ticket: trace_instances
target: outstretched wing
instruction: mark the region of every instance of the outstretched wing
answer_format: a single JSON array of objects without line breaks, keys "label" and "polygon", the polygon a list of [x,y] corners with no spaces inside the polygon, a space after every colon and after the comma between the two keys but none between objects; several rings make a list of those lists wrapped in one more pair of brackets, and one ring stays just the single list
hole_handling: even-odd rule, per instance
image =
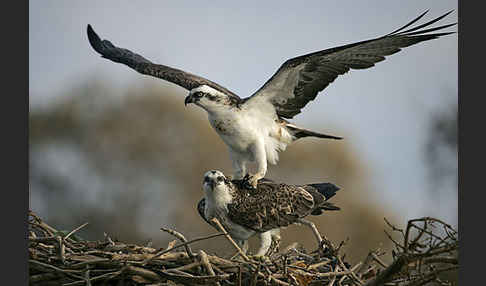
[{"label": "outstretched wing", "polygon": [[255,190],[235,187],[234,202],[228,205],[228,216],[231,221],[235,223],[258,232],[262,232],[279,227],[287,226],[308,215],[313,211],[314,205],[314,197],[301,187],[297,186],[275,183],[268,180],[263,182],[259,182]]},{"label": "outstretched wing", "polygon": [[267,82],[255,93],[250,98],[245,98],[246,104],[262,104],[257,98],[263,98],[273,104],[278,115],[285,118],[293,118],[310,101],[314,100],[318,93],[324,89],[339,76],[347,72],[351,69],[364,69],[372,67],[376,63],[384,60],[386,56],[399,52],[402,48],[453,33],[453,32],[425,34],[455,25],[456,23],[433,28],[422,29],[440,20],[452,12],[451,11],[435,19],[407,30],[404,30],[424,16],[429,11],[426,11],[408,24],[387,35],[373,39],[324,50],[308,54],[287,60]]},{"label": "outstretched wing", "polygon": [[148,75],[160,78],[178,85],[188,90],[198,87],[202,85],[207,85],[228,95],[241,100],[237,95],[216,83],[201,77],[181,70],[158,64],[155,64],[138,54],[134,53],[127,49],[117,47],[107,40],[101,40],[89,24],[88,23],[87,30],[88,38],[91,45],[103,58],[106,58],[115,62],[124,64],[128,66],[142,74]]}]

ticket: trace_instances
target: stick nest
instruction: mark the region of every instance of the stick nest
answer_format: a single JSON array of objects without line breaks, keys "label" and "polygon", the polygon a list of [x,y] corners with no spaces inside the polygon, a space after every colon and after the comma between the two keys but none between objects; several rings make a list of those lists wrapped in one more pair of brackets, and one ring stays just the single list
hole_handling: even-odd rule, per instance
[{"label": "stick nest", "polygon": [[370,251],[364,260],[353,266],[347,263],[340,251],[345,242],[341,242],[337,247],[323,235],[324,242],[316,251],[308,252],[296,243],[270,255],[267,260],[256,260],[241,254],[235,258],[225,258],[207,254],[202,249],[194,253],[190,246],[193,242],[224,236],[232,242],[223,228],[220,233],[187,241],[182,234],[170,229],[161,229],[177,238],[164,249],[159,249],[113,241],[106,233],[103,241],[88,241],[76,238],[75,233],[87,225],[87,222],[68,233],[59,231],[45,223],[33,212],[29,211],[29,271],[30,285],[153,285],[347,285],[424,285],[430,283],[437,285],[453,285],[441,277],[442,273],[458,269],[458,233],[449,225],[437,219],[426,217],[409,221],[405,230],[398,228],[386,221],[391,231],[400,236],[399,242],[385,231],[396,247],[392,250],[393,262],[388,265],[379,258],[386,253],[379,249]]}]

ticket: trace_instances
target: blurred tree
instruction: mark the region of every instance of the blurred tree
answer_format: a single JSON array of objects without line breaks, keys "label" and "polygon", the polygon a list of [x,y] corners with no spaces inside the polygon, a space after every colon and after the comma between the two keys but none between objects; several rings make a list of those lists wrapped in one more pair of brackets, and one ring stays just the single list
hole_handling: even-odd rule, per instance
[{"label": "blurred tree", "polygon": [[[457,148],[458,144],[457,123],[458,116],[457,103],[450,103],[446,109],[438,111],[432,115],[429,127],[428,138],[426,145],[426,158],[430,168],[431,174],[431,180],[437,184],[443,183],[446,178],[454,178],[453,184],[457,184]],[[440,188],[434,188],[434,190],[440,190]]]},{"label": "blurred tree", "polygon": [[[29,116],[29,152],[30,208],[59,229],[70,230],[85,222],[91,223],[78,234],[87,239],[102,239],[104,232],[128,242],[142,243],[152,239],[155,247],[163,247],[173,238],[159,231],[160,226],[172,227],[190,238],[216,232],[197,215],[196,204],[202,196],[202,176],[207,170],[218,169],[228,174],[232,172],[230,160],[224,144],[207,122],[204,112],[195,107],[184,107],[181,88],[142,79],[143,87],[137,84],[120,94],[109,88],[102,81],[90,80],[66,92],[65,100],[49,107],[31,110]],[[371,248],[381,247],[386,250],[389,242],[384,233],[383,217],[399,219],[371,193],[367,166],[346,142],[306,138],[290,146],[281,156],[278,166],[269,166],[268,178],[295,184],[330,181],[342,188],[332,200],[343,210],[310,218],[326,236],[337,243],[349,237],[349,243],[345,247],[348,261],[355,262],[363,259]],[[306,227],[292,226],[283,231],[282,247],[296,240],[307,248],[315,248],[313,236]],[[203,241],[194,246],[222,254],[233,252],[231,246],[222,238],[217,238],[219,243]]]},{"label": "blurred tree", "polygon": [[[451,196],[456,197],[453,201],[457,202],[458,182],[458,135],[457,131],[458,115],[458,106],[456,101],[449,103],[446,108],[435,111],[430,118],[424,151],[424,157],[428,170],[430,195],[434,197],[436,201],[442,197]],[[452,224],[457,224],[457,213],[456,218]]]}]

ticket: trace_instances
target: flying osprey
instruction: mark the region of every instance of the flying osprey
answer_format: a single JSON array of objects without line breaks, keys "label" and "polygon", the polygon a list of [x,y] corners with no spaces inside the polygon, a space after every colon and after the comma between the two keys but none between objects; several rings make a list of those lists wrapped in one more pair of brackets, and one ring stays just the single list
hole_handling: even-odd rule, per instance
[{"label": "flying osprey", "polygon": [[322,134],[298,127],[287,121],[297,115],[306,104],[316,98],[317,94],[325,88],[339,76],[353,69],[364,69],[372,67],[376,63],[384,60],[386,56],[399,52],[402,48],[453,33],[452,32],[425,34],[449,27],[456,23],[433,28],[423,29],[447,16],[451,11],[429,22],[404,30],[425,15],[426,11],[408,24],[384,36],[372,39],[311,53],[287,60],[265,84],[252,95],[243,99],[224,87],[214,82],[193,74],[167,66],[153,63],[145,58],[126,49],[117,47],[107,40],[101,40],[88,23],[87,30],[88,38],[92,47],[105,58],[127,65],[140,73],[164,79],[189,90],[189,94],[185,99],[185,105],[193,103],[207,111],[209,122],[228,147],[234,170],[234,178],[241,179],[247,174],[247,163],[256,162],[256,174],[249,176],[251,185],[256,186],[259,179],[265,176],[267,169],[267,163],[276,164],[278,160],[278,152],[285,150],[287,146],[300,138],[309,136],[321,138],[342,139],[339,137]]},{"label": "flying osprey", "polygon": [[311,226],[320,244],[322,240],[313,223],[303,218],[309,215],[320,215],[325,210],[338,210],[340,208],[326,201],[335,195],[339,188],[331,183],[324,183],[300,185],[289,185],[281,183],[276,183],[267,179],[261,179],[255,189],[249,187],[246,180],[228,180],[221,171],[212,170],[205,173],[203,182],[204,198],[197,204],[198,211],[203,219],[217,229],[211,221],[213,217],[217,218],[240,247],[246,253],[248,246],[247,240],[254,235],[258,234],[260,238],[260,246],[255,256],[262,256],[266,254],[271,244],[273,238],[279,240],[279,231],[281,227],[285,227],[295,223],[301,223]]}]

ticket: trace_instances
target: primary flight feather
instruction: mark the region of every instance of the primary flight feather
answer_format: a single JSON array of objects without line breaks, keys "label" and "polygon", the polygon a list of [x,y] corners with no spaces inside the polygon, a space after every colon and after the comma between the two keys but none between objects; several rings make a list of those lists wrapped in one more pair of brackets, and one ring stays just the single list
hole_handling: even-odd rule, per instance
[{"label": "primary flight feather", "polygon": [[89,24],[87,28],[88,39],[92,47],[104,58],[127,65],[140,73],[160,78],[178,85],[188,90],[189,94],[185,99],[185,105],[192,103],[207,111],[209,122],[228,147],[234,170],[234,178],[241,179],[247,174],[247,163],[256,162],[256,174],[249,176],[251,185],[256,186],[259,179],[264,177],[267,171],[267,163],[276,164],[278,160],[278,152],[284,151],[289,144],[303,137],[312,137],[336,139],[342,138],[312,131],[299,127],[286,120],[294,117],[325,88],[339,76],[353,69],[364,69],[372,67],[376,63],[384,60],[386,56],[399,52],[402,48],[450,34],[454,32],[430,33],[455,25],[455,23],[424,29],[445,17],[452,11],[426,23],[407,29],[425,15],[426,11],[406,25],[384,36],[368,40],[307,54],[287,60],[265,84],[252,95],[243,99],[224,87],[212,81],[178,69],[154,63],[127,49],[117,47],[107,40],[101,40]]}]

